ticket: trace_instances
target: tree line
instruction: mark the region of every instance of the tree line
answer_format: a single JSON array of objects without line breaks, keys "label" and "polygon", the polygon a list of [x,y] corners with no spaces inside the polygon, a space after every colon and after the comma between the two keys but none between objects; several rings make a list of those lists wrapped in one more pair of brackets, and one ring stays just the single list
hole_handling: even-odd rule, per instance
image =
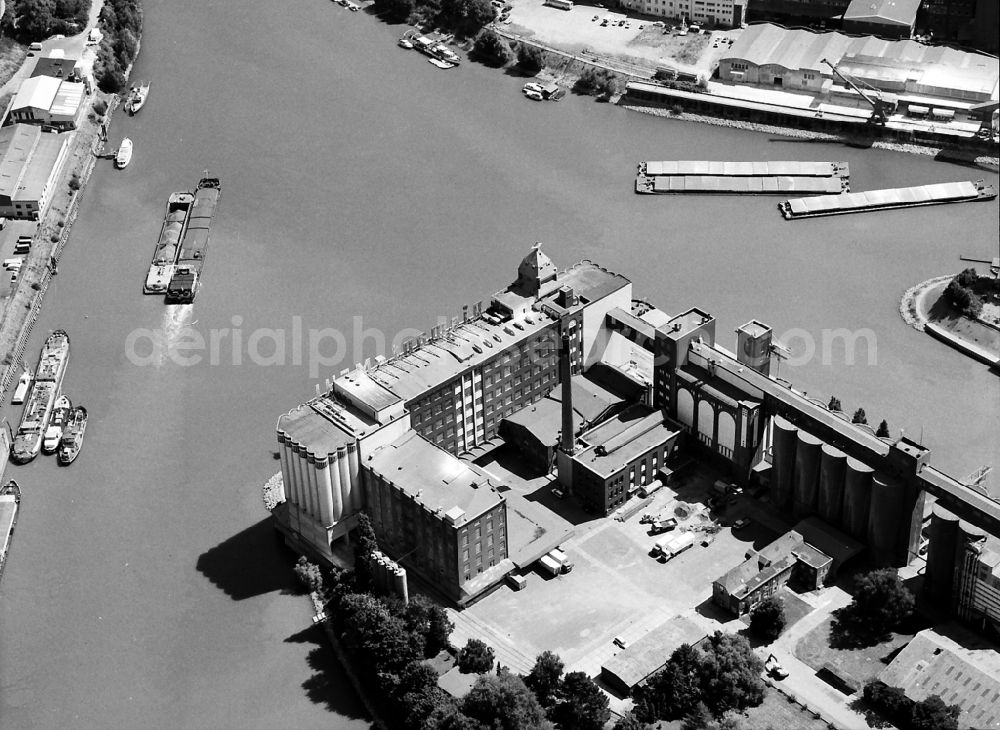
[{"label": "tree line", "polygon": [[489,0],[375,0],[374,5],[376,12],[385,19],[396,22],[405,22],[426,27],[437,27],[449,30],[469,38],[494,19],[495,11]]},{"label": "tree line", "polygon": [[106,0],[99,17],[99,26],[104,36],[98,48],[94,69],[95,78],[100,89],[107,93],[118,93],[124,89],[126,82],[125,75],[137,55],[143,20],[143,15],[139,0]]},{"label": "tree line", "polygon": [[74,35],[85,27],[91,7],[91,0],[7,0],[3,16],[0,20],[0,31],[24,43],[29,43],[43,40],[55,34]]}]

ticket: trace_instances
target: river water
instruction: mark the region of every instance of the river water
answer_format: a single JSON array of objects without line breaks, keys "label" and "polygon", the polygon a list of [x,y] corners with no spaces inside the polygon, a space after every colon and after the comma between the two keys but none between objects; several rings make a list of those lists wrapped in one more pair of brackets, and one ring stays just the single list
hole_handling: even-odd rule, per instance
[{"label": "river water", "polygon": [[[633,278],[636,290],[670,312],[697,305],[717,315],[722,344],[732,345],[731,330],[752,316],[770,324],[799,357],[812,341],[817,355],[778,373],[825,400],[830,394],[922,439],[934,449],[934,463],[962,475],[984,463],[1000,464],[1000,380],[984,368],[902,324],[896,311],[901,292],[917,281],[957,270],[959,254],[996,253],[997,202],[798,222],[783,222],[771,199],[637,196],[631,191],[635,164],[642,159],[845,159],[851,163],[854,190],[983,177],[979,172],[914,156],[787,140],[635,114],[571,95],[556,105],[523,101],[519,79],[469,63],[445,73],[393,44],[401,30],[323,0],[228,3],[150,0],[137,76],[153,80],[150,101],[138,117],[115,116],[110,137],[131,136],[137,150],[126,172],[99,163],[29,348],[36,353],[47,331],[65,327],[73,340],[65,391],[92,413],[84,451],[72,468],[58,469],[51,457],[7,470],[24,489],[23,511],[0,595],[0,720],[9,728],[365,727],[358,702],[312,628],[307,601],[294,595],[290,561],[265,519],[258,486],[275,471],[273,426],[279,414],[312,394],[317,381],[366,356],[407,327],[426,328],[507,284],[528,247],[538,239],[560,266],[588,257]],[[192,187],[206,168],[224,182],[203,289],[193,307],[171,307],[139,292],[169,192]],[[341,331],[343,361],[310,374],[309,329]],[[850,366],[840,340],[822,357],[824,334],[843,328],[873,339],[874,365],[862,345]],[[217,352],[151,352],[151,332],[176,345],[191,342],[184,325],[217,342]],[[282,339],[285,365],[264,363]],[[338,339],[326,332],[322,351],[331,359]]]}]

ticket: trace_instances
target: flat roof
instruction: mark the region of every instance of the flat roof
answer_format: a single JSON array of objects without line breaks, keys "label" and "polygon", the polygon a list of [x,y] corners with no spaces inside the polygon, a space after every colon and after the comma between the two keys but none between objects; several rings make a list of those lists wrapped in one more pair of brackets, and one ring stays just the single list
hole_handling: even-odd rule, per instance
[{"label": "flat roof", "polygon": [[38,126],[18,123],[0,129],[0,196],[8,197],[12,200],[40,200],[47,182],[64,146],[71,136],[43,133]]},{"label": "flat roof", "polygon": [[49,111],[52,115],[72,116],[76,114],[80,107],[83,101],[85,90],[84,83],[64,82],[60,83],[59,88],[52,101]]},{"label": "flat roof", "polygon": [[806,542],[834,560],[838,567],[859,553],[864,549],[864,545],[860,542],[831,526],[816,516],[811,516],[799,522],[795,527],[795,531],[802,535]]},{"label": "flat roof", "polygon": [[[554,445],[558,442],[562,427],[562,387],[560,383],[546,397],[533,404],[527,405],[504,419],[529,431],[544,445]],[[591,422],[613,406],[624,400],[583,374],[571,377],[572,401],[574,416],[574,431],[579,430],[582,424]]]},{"label": "flat roof", "polygon": [[378,424],[364,418],[361,414],[326,396],[298,406],[279,418],[277,428],[287,439],[306,449],[308,453],[318,458],[322,458],[336,454],[338,448],[353,443],[370,429],[374,429]]},{"label": "flat roof", "polygon": [[660,325],[657,329],[658,331],[665,332],[671,337],[677,339],[683,337],[703,324],[713,319],[712,315],[697,308],[693,308],[672,317],[664,324]]},{"label": "flat roof", "polygon": [[619,414],[584,433],[578,439],[587,446],[571,457],[580,465],[605,478],[614,474],[636,458],[676,436],[679,432],[668,425],[662,413],[637,403]]},{"label": "flat roof", "polygon": [[879,679],[889,685],[902,688],[908,697],[918,702],[932,695],[939,695],[946,704],[961,707],[960,725],[981,728],[997,728],[1000,724],[1000,653],[996,647],[979,639],[976,648],[967,648],[951,638],[931,629],[925,629],[917,634],[896,656],[886,669],[881,672]]},{"label": "flat roof", "polygon": [[400,398],[382,385],[374,381],[364,369],[357,369],[337,379],[336,383],[338,391],[347,396],[353,398],[369,407],[376,413],[400,402]]},{"label": "flat roof", "polygon": [[676,616],[669,619],[632,644],[609,659],[602,667],[602,672],[611,673],[630,689],[634,687],[666,664],[673,652],[683,644],[694,645],[706,636],[706,632],[689,618],[682,616]]},{"label": "flat roof", "polygon": [[59,79],[48,76],[37,76],[24,80],[15,95],[11,107],[12,111],[28,107],[48,110],[52,105],[61,84]]},{"label": "flat roof", "polygon": [[395,441],[377,450],[364,462],[364,466],[395,486],[431,512],[440,512],[441,516],[457,507],[465,514],[454,523],[460,526],[504,502],[504,497],[496,491],[497,480],[473,464],[461,460],[419,436],[415,431],[409,431]]}]

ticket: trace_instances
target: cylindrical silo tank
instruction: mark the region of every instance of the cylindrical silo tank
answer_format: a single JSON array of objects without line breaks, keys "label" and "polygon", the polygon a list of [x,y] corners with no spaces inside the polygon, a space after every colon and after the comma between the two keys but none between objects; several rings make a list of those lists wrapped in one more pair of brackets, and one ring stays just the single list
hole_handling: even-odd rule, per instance
[{"label": "cylindrical silo tank", "polygon": [[926,558],[926,567],[924,585],[925,592],[932,601],[942,604],[946,603],[952,588],[958,545],[958,530],[959,518],[939,505],[934,505],[928,532],[929,543]]},{"label": "cylindrical silo tank", "polygon": [[818,502],[817,498],[822,441],[808,432],[799,431],[796,452],[794,479],[793,512],[798,517],[807,516],[816,512]]},{"label": "cylindrical silo tank", "polygon": [[772,464],[772,474],[771,491],[774,504],[781,509],[790,509],[792,504],[797,436],[797,428],[782,417],[776,416],[773,421]]},{"label": "cylindrical silo tank", "polygon": [[872,484],[873,470],[862,462],[848,456],[846,465],[845,484],[842,505],[842,513],[841,523],[845,531],[853,537],[864,542],[867,538],[868,517]]},{"label": "cylindrical silo tank", "polygon": [[832,526],[839,527],[841,523],[841,509],[846,471],[846,454],[838,449],[828,444],[823,444],[821,451],[820,472],[818,496],[818,510],[821,517]]},{"label": "cylindrical silo tank", "polygon": [[891,564],[896,551],[896,541],[899,530],[904,486],[899,480],[880,473],[873,474],[869,512],[867,541],[875,562],[879,564]]},{"label": "cylindrical silo tank", "polygon": [[408,587],[406,570],[398,565],[394,572],[393,578],[395,595],[401,599],[404,603],[408,603]]}]

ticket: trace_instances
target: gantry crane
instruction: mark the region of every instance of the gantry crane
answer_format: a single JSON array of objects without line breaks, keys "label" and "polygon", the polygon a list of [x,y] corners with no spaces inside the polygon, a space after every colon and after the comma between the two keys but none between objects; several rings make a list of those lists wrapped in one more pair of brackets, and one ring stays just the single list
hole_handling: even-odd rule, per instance
[{"label": "gantry crane", "polygon": [[882,98],[881,91],[869,86],[867,92],[849,75],[839,69],[835,64],[824,58],[822,62],[830,67],[834,73],[839,77],[851,88],[855,91],[872,107],[873,112],[869,122],[880,125],[885,125],[889,117],[895,110],[895,104]]}]

